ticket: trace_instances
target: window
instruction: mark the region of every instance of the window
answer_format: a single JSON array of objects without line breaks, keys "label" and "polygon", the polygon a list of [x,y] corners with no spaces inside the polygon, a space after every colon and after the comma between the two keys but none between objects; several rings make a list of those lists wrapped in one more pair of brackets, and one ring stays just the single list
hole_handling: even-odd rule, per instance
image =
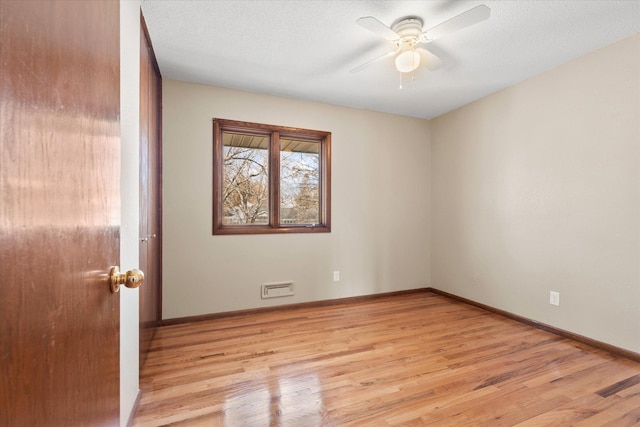
[{"label": "window", "polygon": [[330,152],[331,134],[327,132],[218,119],[214,119],[213,142],[213,234],[245,234],[330,232]]}]

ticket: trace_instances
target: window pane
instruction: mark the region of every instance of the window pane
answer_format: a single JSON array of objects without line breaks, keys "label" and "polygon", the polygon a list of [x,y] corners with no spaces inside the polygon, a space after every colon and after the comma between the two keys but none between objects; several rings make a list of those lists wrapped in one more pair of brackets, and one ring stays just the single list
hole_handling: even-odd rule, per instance
[{"label": "window pane", "polygon": [[262,135],[251,135],[223,132],[223,217],[222,221],[223,225],[244,224],[269,224],[269,186],[268,179],[269,137]]},{"label": "window pane", "polygon": [[280,223],[284,225],[289,224],[320,224],[320,190],[319,186],[320,166],[320,143],[316,141],[309,141],[281,138],[280,143],[281,148],[280,157]]}]

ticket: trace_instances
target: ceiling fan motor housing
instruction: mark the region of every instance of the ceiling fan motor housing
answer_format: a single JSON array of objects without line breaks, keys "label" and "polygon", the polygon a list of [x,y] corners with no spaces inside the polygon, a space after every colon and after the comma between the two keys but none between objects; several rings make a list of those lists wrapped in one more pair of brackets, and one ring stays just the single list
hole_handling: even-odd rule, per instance
[{"label": "ceiling fan motor housing", "polygon": [[423,23],[422,19],[416,16],[409,16],[397,20],[391,27],[392,30],[397,33],[400,37],[397,42],[397,46],[403,49],[412,49],[419,41],[419,37],[421,36]]}]

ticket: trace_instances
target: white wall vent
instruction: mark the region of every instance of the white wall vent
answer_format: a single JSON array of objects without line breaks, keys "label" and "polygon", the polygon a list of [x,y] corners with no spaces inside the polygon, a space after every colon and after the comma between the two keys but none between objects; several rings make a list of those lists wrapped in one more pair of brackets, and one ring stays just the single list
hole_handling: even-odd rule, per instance
[{"label": "white wall vent", "polygon": [[261,290],[261,299],[271,298],[275,298],[289,296],[294,296],[293,282],[280,282],[278,283],[266,283],[262,285]]}]

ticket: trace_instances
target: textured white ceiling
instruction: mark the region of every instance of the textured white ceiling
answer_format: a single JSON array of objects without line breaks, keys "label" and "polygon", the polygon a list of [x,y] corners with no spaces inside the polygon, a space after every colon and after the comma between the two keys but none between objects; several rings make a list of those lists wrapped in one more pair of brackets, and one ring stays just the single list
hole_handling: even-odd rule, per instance
[{"label": "textured white ceiling", "polygon": [[[142,8],[163,77],[174,79],[423,118],[432,118],[640,31],[640,1],[592,0],[519,1],[495,0],[476,1],[460,0],[417,1],[237,0],[193,1],[143,0]],[[391,58],[380,61],[357,73],[349,73],[350,69],[389,50],[393,45],[355,24],[357,18],[371,15],[388,25],[407,15],[418,15],[429,28],[479,4],[485,4],[492,10],[489,20],[432,42],[428,48],[443,59],[445,65],[433,72],[422,68],[415,73],[415,82],[406,81],[399,90],[400,77]]]}]

